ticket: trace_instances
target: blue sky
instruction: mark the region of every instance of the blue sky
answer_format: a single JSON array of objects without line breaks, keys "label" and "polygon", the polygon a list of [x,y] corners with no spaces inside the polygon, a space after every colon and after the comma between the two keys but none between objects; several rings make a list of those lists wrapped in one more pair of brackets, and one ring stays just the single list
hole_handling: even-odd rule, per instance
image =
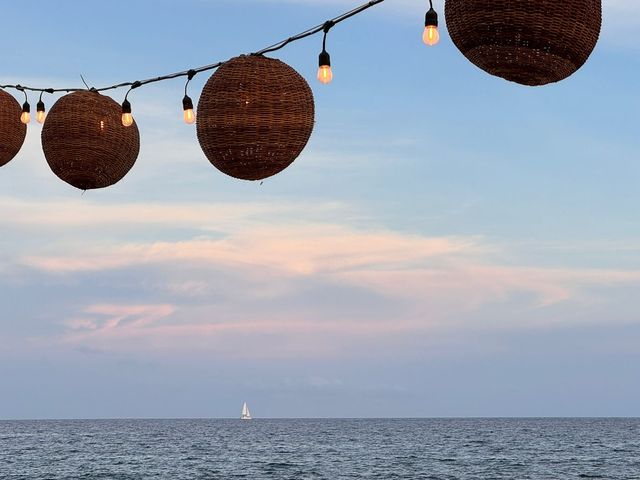
[{"label": "blue sky", "polygon": [[[476,69],[453,47],[443,25],[441,45],[430,50],[420,42],[425,1],[390,0],[333,29],[328,37],[335,82],[325,87],[314,81],[321,36],[296,43],[276,54],[310,81],[316,100],[316,128],[307,148],[290,168],[261,184],[230,179],[215,170],[199,150],[194,129],[181,122],[182,79],[146,87],[129,95],[141,133],[141,153],[132,172],[113,188],[81,194],[53,176],[40,149],[40,127],[32,122],[23,151],[0,171],[0,379],[0,418],[191,417],[234,417],[246,399],[256,416],[435,416],[640,415],[638,368],[640,357],[640,254],[638,132],[640,100],[637,93],[639,8],[633,0],[605,1],[603,36],[587,65],[563,83],[534,89],[511,84]],[[356,1],[139,1],[131,2],[59,2],[47,11],[34,4],[6,7],[2,83],[82,86],[79,74],[97,86],[190,68],[258,49],[360,4]],[[196,76],[189,91],[195,100],[209,75]],[[112,93],[119,103],[125,91]]]}]

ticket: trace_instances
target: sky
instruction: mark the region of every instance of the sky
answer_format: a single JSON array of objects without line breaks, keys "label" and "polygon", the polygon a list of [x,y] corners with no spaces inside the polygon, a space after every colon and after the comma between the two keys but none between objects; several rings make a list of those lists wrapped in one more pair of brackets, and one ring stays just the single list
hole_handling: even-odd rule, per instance
[{"label": "sky", "polygon": [[[234,180],[217,171],[199,150],[194,127],[182,123],[183,79],[147,86],[129,95],[141,136],[141,151],[133,170],[113,188],[83,193],[58,180],[47,166],[40,145],[40,126],[32,122],[20,155],[0,170],[0,418],[237,417],[246,399],[255,417],[628,416],[640,416],[640,225],[639,98],[638,93],[640,6],[636,0],[604,0],[604,23],[600,42],[584,67],[564,82],[539,88],[522,87],[488,75],[470,64],[452,44],[442,25],[442,42],[432,50],[420,43],[426,1],[389,0],[332,29],[327,41],[334,73],[333,84],[322,86],[314,79],[322,37],[310,37],[274,54],[298,70],[311,84],[316,102],[316,127],[306,150],[287,170],[263,183]],[[46,11],[34,2],[5,5],[1,83],[81,87],[81,74],[92,87],[144,78],[206,64],[256,50],[359,5],[359,0],[187,0],[85,1],[62,0]],[[196,100],[209,74],[194,78],[189,91]],[[434,2],[444,21],[442,1]],[[112,94],[121,103],[124,90]]]}]

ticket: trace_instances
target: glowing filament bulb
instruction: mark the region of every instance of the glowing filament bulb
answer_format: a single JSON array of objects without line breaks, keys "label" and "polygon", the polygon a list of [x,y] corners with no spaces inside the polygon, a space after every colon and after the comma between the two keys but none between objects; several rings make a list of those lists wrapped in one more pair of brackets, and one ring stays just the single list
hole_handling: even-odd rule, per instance
[{"label": "glowing filament bulb", "polygon": [[196,122],[196,117],[193,109],[189,109],[184,111],[184,122],[190,125]]},{"label": "glowing filament bulb", "polygon": [[196,120],[196,116],[194,110],[193,103],[190,97],[189,98],[186,94],[183,100],[184,120],[186,124],[192,125]]},{"label": "glowing filament bulb", "polygon": [[43,124],[46,118],[46,112],[44,103],[40,100],[37,105],[37,111],[36,118],[38,122],[38,123]]},{"label": "glowing filament bulb", "polygon": [[329,84],[333,78],[333,74],[331,68],[330,55],[324,50],[319,57],[319,68],[317,74],[317,78],[321,83],[325,84]]},{"label": "glowing filament bulb", "polygon": [[131,113],[123,113],[122,116],[122,122],[123,126],[128,127],[132,125],[133,123],[133,118]]},{"label": "glowing filament bulb", "polygon": [[122,125],[126,127],[132,126],[134,122],[132,114],[131,106],[129,101],[125,99],[123,103],[122,104]]},{"label": "glowing filament bulb", "polygon": [[423,41],[426,45],[430,46],[434,46],[439,42],[440,36],[438,31],[438,27],[433,25],[426,25],[423,34]]},{"label": "glowing filament bulb", "polygon": [[320,82],[324,84],[328,84],[332,81],[333,77],[332,71],[330,66],[320,66],[318,70],[317,77]]},{"label": "glowing filament bulb", "polygon": [[31,118],[30,111],[30,106],[29,104],[26,100],[22,108],[22,112],[20,118],[21,122],[25,125],[29,123]]},{"label": "glowing filament bulb", "polygon": [[427,12],[425,16],[425,28],[423,34],[423,41],[426,45],[431,46],[435,45],[439,42],[440,36],[438,30],[438,16],[437,12],[433,9],[432,5],[431,7]]}]

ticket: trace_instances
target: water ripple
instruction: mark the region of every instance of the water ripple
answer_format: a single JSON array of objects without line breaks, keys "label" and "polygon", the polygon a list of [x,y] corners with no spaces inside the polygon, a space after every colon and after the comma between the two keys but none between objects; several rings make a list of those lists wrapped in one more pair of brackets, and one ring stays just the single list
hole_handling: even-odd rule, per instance
[{"label": "water ripple", "polygon": [[451,480],[524,480],[577,479],[640,480],[640,419],[426,419],[422,420],[256,420],[249,422],[234,420],[163,420],[29,421],[0,422],[0,479],[5,480],[75,480],[217,479],[338,480],[359,478],[388,480],[398,479]]}]

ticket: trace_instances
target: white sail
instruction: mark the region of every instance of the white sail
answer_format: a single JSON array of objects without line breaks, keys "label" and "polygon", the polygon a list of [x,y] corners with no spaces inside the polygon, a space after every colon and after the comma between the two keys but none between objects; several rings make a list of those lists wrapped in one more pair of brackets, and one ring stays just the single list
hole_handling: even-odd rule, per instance
[{"label": "white sail", "polygon": [[248,420],[252,419],[248,406],[246,402],[244,402],[242,409],[241,417],[239,417],[243,420]]}]

